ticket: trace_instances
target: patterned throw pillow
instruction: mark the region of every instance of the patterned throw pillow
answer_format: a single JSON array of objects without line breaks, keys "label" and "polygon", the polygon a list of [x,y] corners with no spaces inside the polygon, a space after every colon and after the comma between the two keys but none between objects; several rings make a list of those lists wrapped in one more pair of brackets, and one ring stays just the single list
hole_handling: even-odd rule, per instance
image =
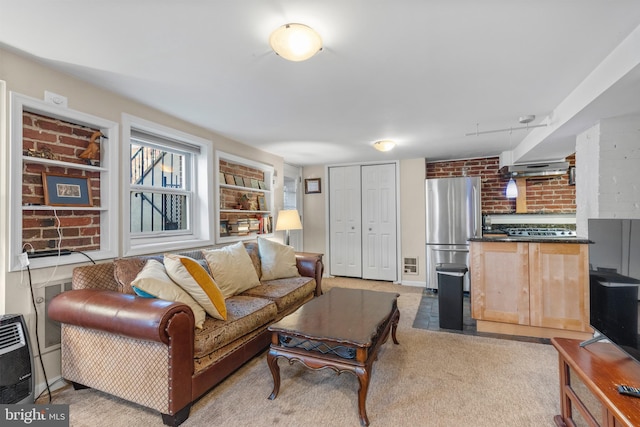
[{"label": "patterned throw pillow", "polygon": [[203,308],[185,291],[179,286],[168,276],[162,263],[152,259],[147,261],[142,270],[131,283],[131,286],[139,289],[149,294],[161,299],[185,303],[191,308],[194,314],[196,327],[201,329],[206,318],[206,314]]},{"label": "patterned throw pillow", "polygon": [[204,250],[202,251],[214,279],[226,299],[232,296],[259,285],[260,283],[258,276],[249,255],[241,241],[236,243],[219,249]]},{"label": "patterned throw pillow", "polygon": [[215,282],[202,266],[195,260],[189,257],[172,254],[165,254],[164,259],[164,264],[166,271],[170,278],[186,291],[194,300],[200,304],[209,315],[217,319],[226,320],[227,313],[224,296],[218,287]]}]

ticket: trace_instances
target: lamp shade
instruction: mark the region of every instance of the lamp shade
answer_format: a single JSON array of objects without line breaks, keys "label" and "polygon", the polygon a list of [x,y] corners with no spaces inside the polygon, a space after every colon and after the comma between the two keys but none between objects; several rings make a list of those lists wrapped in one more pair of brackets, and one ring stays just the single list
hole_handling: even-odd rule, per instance
[{"label": "lamp shade", "polygon": [[518,196],[518,189],[516,183],[513,178],[510,178],[506,188],[506,197],[511,199],[519,197]]},{"label": "lamp shade", "polygon": [[275,230],[278,231],[297,230],[302,229],[302,225],[300,219],[299,212],[295,209],[291,210],[281,210],[279,211]]},{"label": "lamp shade", "polygon": [[373,143],[373,147],[377,150],[383,152],[389,151],[393,149],[396,145],[395,141],[389,140],[380,140],[382,141],[377,141]]},{"label": "lamp shade", "polygon": [[290,61],[298,62],[306,60],[312,57],[322,49],[322,40],[319,34],[314,30],[306,25],[294,23],[290,23],[282,26],[273,31],[269,39],[269,43],[276,54]]}]

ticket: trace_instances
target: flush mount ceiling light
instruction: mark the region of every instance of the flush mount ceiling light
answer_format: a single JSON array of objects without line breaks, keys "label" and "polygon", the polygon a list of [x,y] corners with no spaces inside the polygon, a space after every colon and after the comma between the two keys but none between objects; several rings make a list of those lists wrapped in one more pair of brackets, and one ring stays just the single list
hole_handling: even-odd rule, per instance
[{"label": "flush mount ceiling light", "polygon": [[282,26],[273,31],[269,39],[269,44],[276,54],[287,60],[296,62],[306,60],[312,57],[322,49],[322,40],[319,34],[314,30],[306,25],[295,23],[290,23]]},{"label": "flush mount ceiling light", "polygon": [[377,141],[373,143],[373,147],[377,150],[382,152],[386,152],[392,150],[396,145],[395,141],[389,140],[380,140],[382,141]]}]

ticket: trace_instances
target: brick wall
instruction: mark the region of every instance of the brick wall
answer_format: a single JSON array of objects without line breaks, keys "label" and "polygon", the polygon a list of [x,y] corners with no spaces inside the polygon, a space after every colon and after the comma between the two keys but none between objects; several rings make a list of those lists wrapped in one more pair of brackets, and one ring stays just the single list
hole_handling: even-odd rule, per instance
[{"label": "brick wall", "polygon": [[[434,178],[472,176],[480,176],[482,183],[482,214],[502,214],[515,212],[516,199],[506,199],[505,194],[508,179],[503,178],[499,172],[499,157],[494,157],[484,158],[426,163],[426,179]],[[534,177],[528,178],[526,182],[527,194],[527,212],[532,213],[575,213],[576,209],[575,194],[575,186],[568,185],[568,173],[557,177],[547,178],[538,178]],[[567,158],[570,165],[575,166],[575,154]]]},{"label": "brick wall", "polygon": [[[60,248],[81,251],[96,250],[100,248],[100,212],[83,210],[28,210],[23,210],[22,223],[23,247],[36,250],[58,248],[58,241],[61,237]],[[73,164],[86,164],[85,160],[77,157],[87,146],[92,135],[97,130],[86,127],[28,112],[23,113],[23,151],[25,155],[38,156],[43,155],[48,158]],[[78,170],[71,167],[25,162],[23,168],[22,205],[45,205],[42,173],[88,178],[91,188],[93,207],[100,207],[100,172]]]}]

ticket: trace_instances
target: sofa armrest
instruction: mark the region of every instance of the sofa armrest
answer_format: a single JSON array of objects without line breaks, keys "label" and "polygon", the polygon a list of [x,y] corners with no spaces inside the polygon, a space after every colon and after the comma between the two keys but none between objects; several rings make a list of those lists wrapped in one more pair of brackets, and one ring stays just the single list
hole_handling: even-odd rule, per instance
[{"label": "sofa armrest", "polygon": [[132,295],[111,291],[88,289],[80,289],[63,292],[52,299],[49,305],[48,316],[52,319],[59,322],[87,328],[100,330],[136,339],[161,342],[168,345],[171,338],[168,331],[168,326],[173,316],[179,313],[186,313],[191,321],[183,323],[186,327],[184,333],[193,333],[195,323],[193,312],[186,304],[151,298],[142,298]]},{"label": "sofa armrest", "polygon": [[296,263],[300,275],[314,278],[316,282],[315,296],[319,296],[322,295],[322,290],[321,283],[324,270],[323,260],[322,262],[323,254],[318,253],[296,252]]}]

